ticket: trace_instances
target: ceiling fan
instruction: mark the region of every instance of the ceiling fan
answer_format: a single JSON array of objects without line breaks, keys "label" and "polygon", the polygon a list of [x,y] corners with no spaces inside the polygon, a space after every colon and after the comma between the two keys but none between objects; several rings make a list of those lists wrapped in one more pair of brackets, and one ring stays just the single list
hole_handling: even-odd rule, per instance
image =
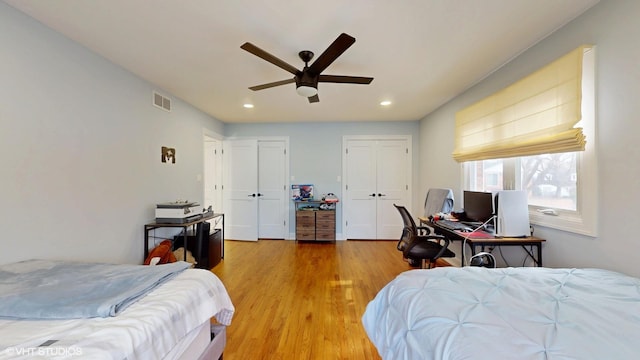
[{"label": "ceiling fan", "polygon": [[306,50],[299,52],[299,56],[305,64],[304,68],[300,70],[263,50],[248,42],[244,43],[241,48],[293,74],[293,78],[250,87],[248,88],[254,91],[265,89],[295,82],[298,95],[307,97],[310,103],[320,102],[317,93],[317,86],[318,82],[361,84],[370,84],[373,79],[372,77],[365,77],[334,75],[322,75],[321,73],[355,42],[355,38],[343,33],[310,65],[308,64],[314,56],[313,52]]}]

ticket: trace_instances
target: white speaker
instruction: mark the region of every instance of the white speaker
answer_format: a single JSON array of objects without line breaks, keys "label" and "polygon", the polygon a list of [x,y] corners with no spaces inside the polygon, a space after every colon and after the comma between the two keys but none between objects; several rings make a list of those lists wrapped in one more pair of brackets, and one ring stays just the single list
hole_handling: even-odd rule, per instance
[{"label": "white speaker", "polygon": [[530,236],[530,229],[528,205],[527,192],[518,190],[505,190],[496,192],[494,201],[496,217],[495,235],[498,237],[523,237]]}]

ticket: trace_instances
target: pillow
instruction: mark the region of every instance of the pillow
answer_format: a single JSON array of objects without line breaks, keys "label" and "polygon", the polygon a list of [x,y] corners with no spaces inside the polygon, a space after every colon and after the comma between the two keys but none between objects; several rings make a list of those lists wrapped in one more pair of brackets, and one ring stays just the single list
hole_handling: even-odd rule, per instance
[{"label": "pillow", "polygon": [[148,257],[144,260],[144,265],[149,265],[154,257],[158,257],[161,259],[157,263],[159,264],[172,263],[177,261],[172,251],[172,244],[171,240],[164,240],[149,253]]}]

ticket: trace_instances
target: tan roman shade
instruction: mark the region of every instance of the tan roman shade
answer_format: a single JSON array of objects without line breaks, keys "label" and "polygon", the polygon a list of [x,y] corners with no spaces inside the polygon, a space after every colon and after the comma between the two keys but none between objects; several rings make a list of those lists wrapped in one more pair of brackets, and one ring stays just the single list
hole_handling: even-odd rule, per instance
[{"label": "tan roman shade", "polygon": [[583,54],[592,47],[586,45],[578,48],[541,69],[500,91],[456,113],[456,147],[452,157],[458,162],[585,150],[585,139],[581,129],[574,127],[581,119],[582,81],[582,66]]}]

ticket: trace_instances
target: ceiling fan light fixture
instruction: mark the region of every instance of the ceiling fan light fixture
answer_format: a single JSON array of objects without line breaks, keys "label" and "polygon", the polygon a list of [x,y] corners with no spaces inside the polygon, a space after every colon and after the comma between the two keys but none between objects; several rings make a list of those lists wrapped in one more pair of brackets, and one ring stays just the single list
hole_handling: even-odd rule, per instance
[{"label": "ceiling fan light fixture", "polygon": [[299,85],[296,90],[299,95],[305,97],[309,97],[317,95],[318,90],[314,87],[305,85]]},{"label": "ceiling fan light fixture", "polygon": [[248,42],[244,43],[240,48],[288,72],[294,76],[287,79],[249,87],[249,89],[255,91],[292,83],[295,82],[297,93],[301,96],[308,98],[309,103],[315,103],[319,102],[318,91],[317,86],[319,82],[332,83],[361,84],[370,84],[373,78],[369,77],[334,75],[326,75],[321,73],[330,65],[352,45],[355,43],[355,38],[345,33],[341,33],[322,53],[310,66],[309,62],[314,58],[314,52],[307,50],[300,51],[298,54],[301,60],[305,63],[304,68],[300,70],[284,61]]}]

